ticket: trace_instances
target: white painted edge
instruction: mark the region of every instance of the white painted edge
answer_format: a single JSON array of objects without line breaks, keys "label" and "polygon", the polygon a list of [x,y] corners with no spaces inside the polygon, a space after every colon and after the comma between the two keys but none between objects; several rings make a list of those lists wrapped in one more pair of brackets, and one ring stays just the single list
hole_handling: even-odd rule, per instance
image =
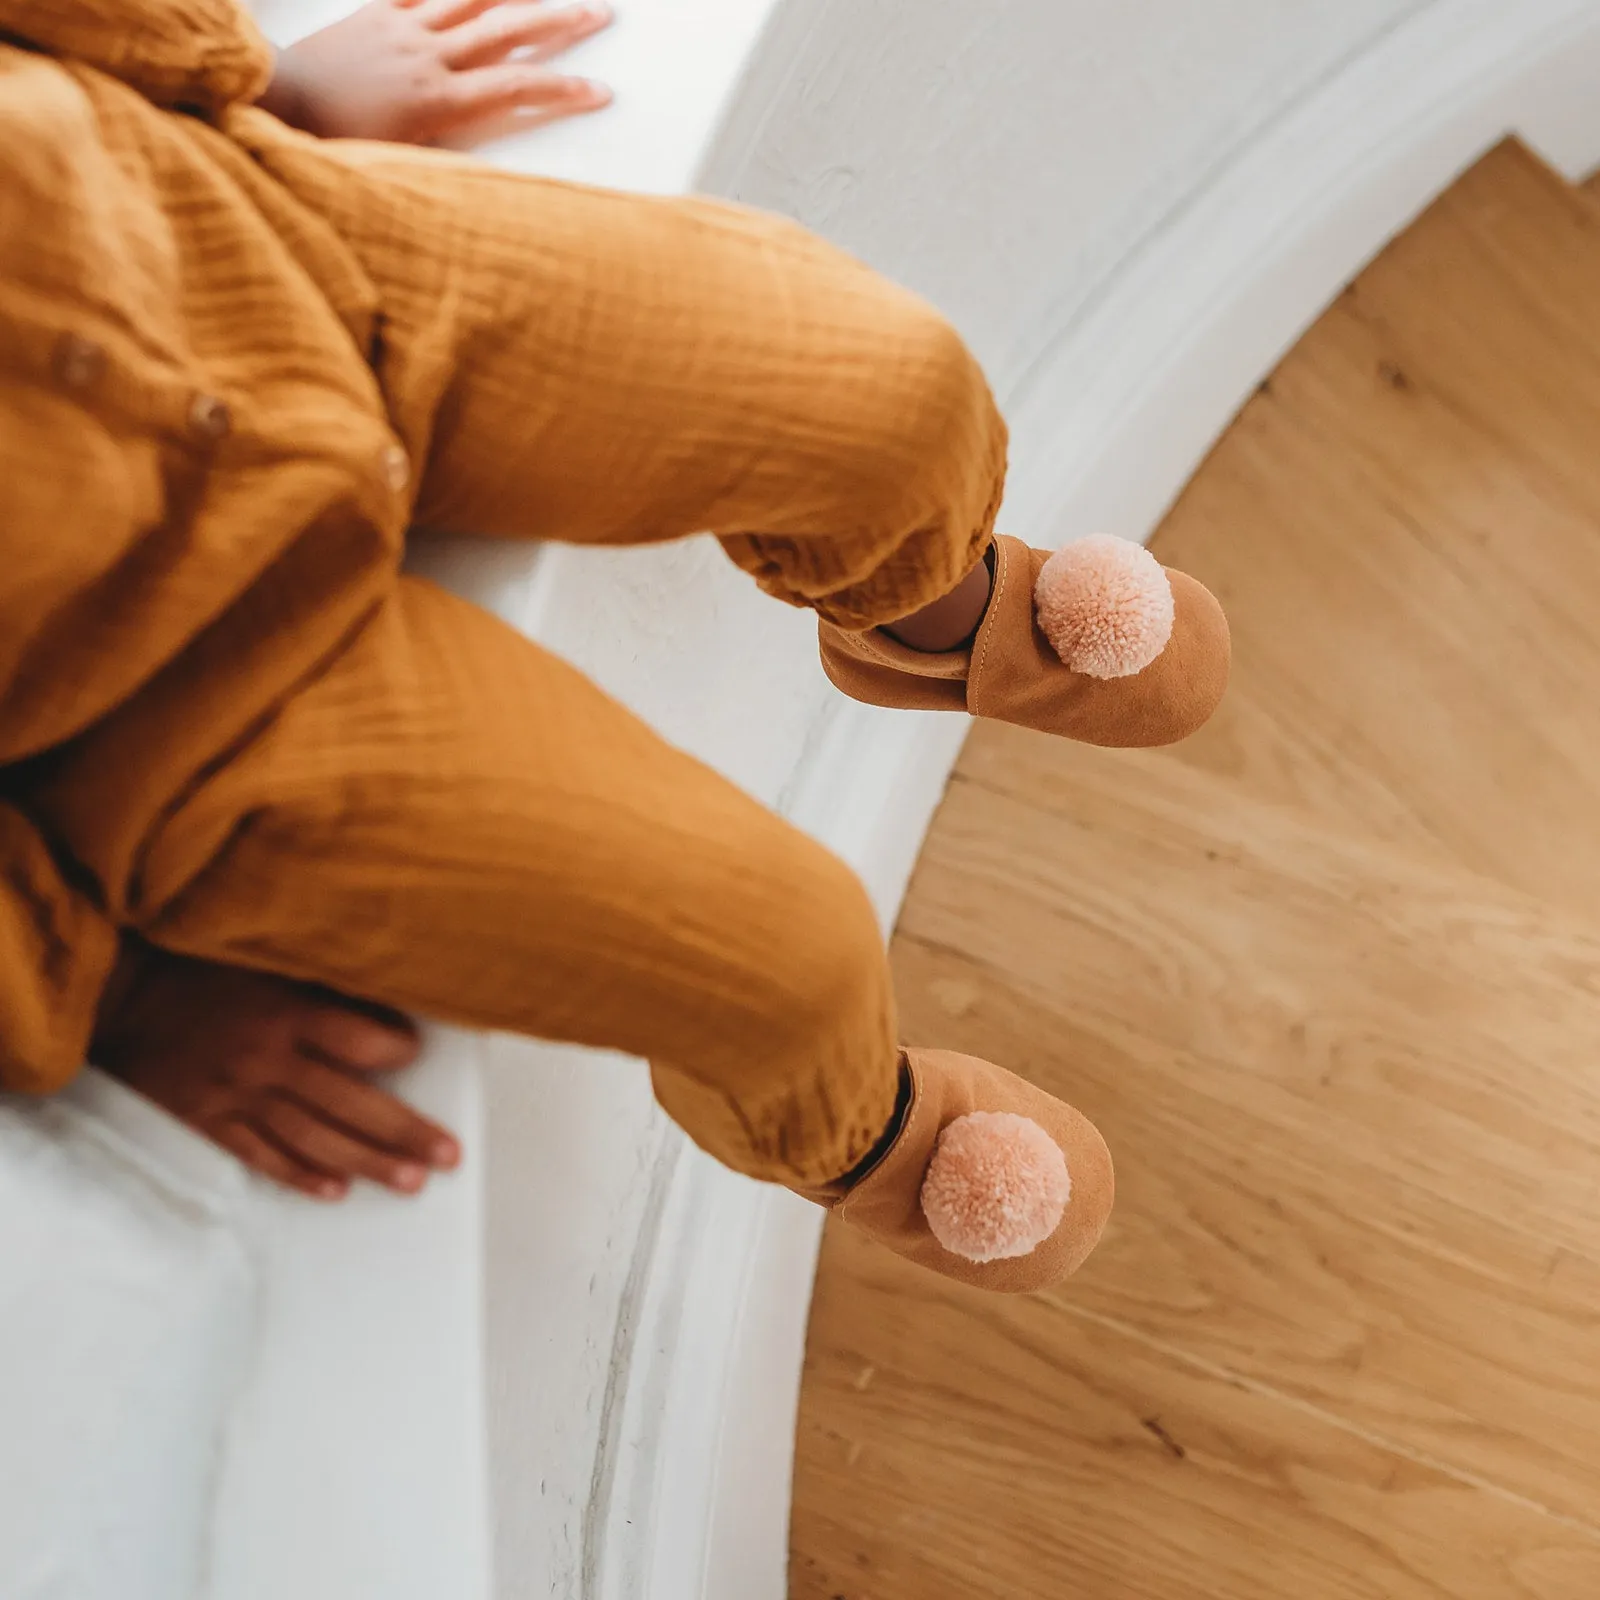
[{"label": "white painted edge", "polygon": [[[655,1224],[641,1239],[611,1365],[618,1386],[610,1397],[586,1531],[585,1600],[780,1600],[787,1592],[788,1522],[795,1425],[810,1295],[823,1218],[820,1208],[724,1169],[672,1130],[663,1147],[649,1214]],[[886,932],[892,926],[924,836],[971,723],[964,715],[886,711],[840,699],[800,764],[798,782],[782,806],[789,817],[841,854],[864,877]]]},{"label": "white painted edge", "polygon": [[1019,455],[1054,465],[1014,484],[1001,514],[1042,542],[1061,543],[1098,530],[1146,540],[1233,414],[1321,311],[1378,251],[1481,155],[1509,133],[1518,133],[1568,177],[1576,178],[1600,161],[1600,7],[1590,0],[1437,0],[1284,114],[1107,276],[1103,289],[1067,328],[1044,334],[1036,360],[1010,387],[1010,412]]}]

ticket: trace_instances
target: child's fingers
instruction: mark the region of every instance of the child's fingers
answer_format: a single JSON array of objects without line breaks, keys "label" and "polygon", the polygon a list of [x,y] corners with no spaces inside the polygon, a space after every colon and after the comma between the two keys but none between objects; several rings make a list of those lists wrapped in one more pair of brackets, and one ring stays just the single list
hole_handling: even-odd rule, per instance
[{"label": "child's fingers", "polygon": [[454,75],[447,93],[447,102],[435,136],[457,133],[466,125],[490,124],[516,115],[515,125],[519,128],[599,109],[611,101],[611,91],[600,83],[556,73],[531,64],[511,62]]},{"label": "child's fingers", "polygon": [[406,1158],[355,1136],[307,1109],[304,1105],[283,1096],[271,1096],[252,1109],[252,1121],[284,1149],[308,1165],[341,1178],[364,1178],[408,1194],[421,1189],[429,1173],[425,1163]]},{"label": "child's fingers", "polygon": [[459,1158],[459,1145],[447,1130],[427,1119],[402,1100],[362,1080],[317,1061],[301,1058],[285,1069],[275,1087],[302,1102],[314,1114],[343,1127],[348,1133],[397,1155],[434,1166],[451,1167]]},{"label": "child's fingers", "polygon": [[606,27],[613,18],[609,6],[598,2],[564,6],[547,5],[537,0],[511,0],[451,30],[440,41],[441,59],[454,70],[464,71],[501,62],[514,50],[528,51],[527,61],[548,61]]},{"label": "child's fingers", "polygon": [[458,26],[479,16],[501,4],[503,0],[402,0],[407,7],[416,11],[419,20],[430,29],[440,31]]},{"label": "child's fingers", "polygon": [[212,1139],[254,1170],[284,1185],[322,1200],[336,1200],[345,1197],[349,1183],[331,1173],[319,1170],[285,1150],[259,1130],[237,1117],[230,1117],[210,1126],[205,1130]]}]

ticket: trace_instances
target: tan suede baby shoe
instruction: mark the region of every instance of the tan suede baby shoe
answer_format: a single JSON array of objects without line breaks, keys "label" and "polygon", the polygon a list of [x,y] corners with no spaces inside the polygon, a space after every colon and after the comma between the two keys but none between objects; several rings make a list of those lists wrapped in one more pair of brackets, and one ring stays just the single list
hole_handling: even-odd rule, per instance
[{"label": "tan suede baby shoe", "polygon": [[860,701],[897,708],[961,710],[1093,744],[1124,747],[1161,745],[1182,739],[1203,725],[1221,699],[1229,675],[1230,641],[1225,617],[1210,591],[1181,572],[1164,569],[1142,545],[1097,534],[1050,554],[1003,535],[993,541],[993,580],[989,606],[969,648],[937,653],[914,650],[880,628],[852,633],[826,622],[820,624],[821,663],[835,686]]},{"label": "tan suede baby shoe", "polygon": [[1113,1204],[1114,1180],[1110,1154],[1094,1126],[1070,1106],[998,1066],[974,1057],[940,1050],[907,1050],[901,1059],[911,1090],[897,1134],[881,1158],[852,1182],[803,1193],[902,1256],[959,1281],[1002,1292],[1027,1292],[1047,1287],[1074,1273],[1098,1243]]}]

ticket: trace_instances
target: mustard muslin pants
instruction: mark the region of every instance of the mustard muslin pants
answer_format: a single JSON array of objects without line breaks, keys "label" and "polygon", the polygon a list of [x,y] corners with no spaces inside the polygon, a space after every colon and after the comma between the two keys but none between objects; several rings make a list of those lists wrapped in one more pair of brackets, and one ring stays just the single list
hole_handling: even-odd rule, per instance
[{"label": "mustard muslin pants", "polygon": [[[897,1093],[895,1017],[882,941],[864,889],[841,861],[646,726],[571,667],[487,614],[420,579],[398,575],[390,596],[266,726],[178,800],[146,852],[146,874],[181,887],[140,932],[171,950],[266,968],[439,1018],[646,1055],[661,1103],[700,1145],[737,1170],[796,1185],[848,1171],[883,1129]],[[708,202],[656,202],[528,180],[430,157],[353,146],[339,154],[361,181],[329,184],[316,203],[377,287],[381,322],[373,358],[392,420],[421,474],[413,520],[440,531],[628,545],[716,528],[730,556],[772,594],[854,628],[900,617],[951,588],[982,554],[1000,495],[1006,436],[981,374],[957,336],[925,305],[786,224]]]}]

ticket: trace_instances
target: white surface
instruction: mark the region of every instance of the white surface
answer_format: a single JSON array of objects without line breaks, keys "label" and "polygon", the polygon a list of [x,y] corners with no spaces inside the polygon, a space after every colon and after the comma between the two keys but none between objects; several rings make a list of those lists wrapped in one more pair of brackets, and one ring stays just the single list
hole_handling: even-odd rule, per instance
[{"label": "white surface", "polygon": [[[256,1319],[249,1363],[228,1419],[220,1465],[208,1600],[350,1600],[354,1597],[476,1599],[491,1592],[481,1350],[482,1165],[477,1161],[406,1200],[365,1187],[336,1207],[301,1199],[251,1177],[240,1221],[257,1271]],[[481,1038],[455,1030],[432,1028],[422,1063],[394,1079],[394,1087],[481,1152]]]},{"label": "white surface", "polygon": [[[438,1180],[412,1202],[368,1192],[331,1208],[274,1189],[113,1081],[90,1070],[49,1103],[0,1096],[0,1593],[7,1600],[341,1600],[353,1596],[485,1596],[489,1591],[480,1311],[481,1169]],[[480,1146],[478,1038],[434,1029],[425,1063],[397,1080],[406,1095]]]},{"label": "white surface", "polygon": [[[603,81],[615,91],[616,101],[596,115],[502,139],[481,149],[480,154],[499,165],[580,181],[659,193],[683,192],[690,187],[746,59],[774,5],[774,0],[614,0],[618,22],[552,64],[557,69]],[[266,34],[278,45],[286,44],[357,9],[353,0],[257,0],[252,7]]]},{"label": "white surface", "polygon": [[[616,30],[579,58],[623,97],[600,118],[502,147],[498,159],[571,177],[669,190],[691,182],[796,215],[940,302],[983,354],[1016,433],[1008,526],[1040,543],[1098,526],[1144,535],[1234,409],[1342,281],[1460,168],[1514,126],[1574,171],[1600,160],[1600,8],[1587,0],[948,0],[787,0],[762,33],[763,4],[628,0]],[[341,1216],[277,1201],[262,1211],[260,1353],[229,1416],[219,1503],[219,1573],[274,1573],[248,1596],[482,1596],[478,1397],[487,1383],[499,1600],[780,1600],[783,1576],[791,1421],[816,1218],[712,1168],[661,1122],[637,1064],[514,1040],[459,1041],[429,1057],[420,1084],[471,1123],[477,1057],[487,1062],[487,1224],[476,1210],[482,1155],[418,1206],[378,1202]],[[668,733],[819,833],[865,870],[890,915],[962,730],[959,719],[876,713],[838,701],[819,676],[808,621],[762,600],[703,542],[639,553],[464,547],[421,551],[418,560],[568,655]],[[480,1381],[475,1269],[486,1249],[487,1373]],[[175,1398],[201,1433],[220,1378]],[[266,9],[280,37],[318,9],[285,1]],[[310,1583],[315,1567],[309,1556],[329,1558],[338,1581]]]},{"label": "white surface", "polygon": [[[253,1277],[232,1222],[242,1188],[232,1162],[192,1141],[115,1084],[90,1078],[50,1103],[0,1096],[0,1512],[0,1592],[9,1600],[169,1600],[194,1593],[204,1583],[214,1524],[216,1468],[235,1394],[249,1365],[254,1320]],[[124,1124],[104,1107],[121,1097]]]}]

